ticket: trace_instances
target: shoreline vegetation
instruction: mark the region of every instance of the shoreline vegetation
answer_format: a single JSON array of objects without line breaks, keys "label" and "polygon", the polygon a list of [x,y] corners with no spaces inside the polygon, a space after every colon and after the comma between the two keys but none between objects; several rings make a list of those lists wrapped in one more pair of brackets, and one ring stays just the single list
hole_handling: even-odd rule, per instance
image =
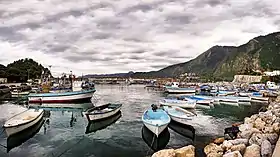
[{"label": "shoreline vegetation", "polygon": [[27,80],[32,79],[40,79],[43,72],[46,74],[51,74],[50,70],[47,68],[43,67],[43,66],[32,59],[28,58],[24,58],[26,59],[21,59],[9,64],[6,66],[0,64],[0,78],[7,78],[8,82],[11,83],[18,83],[27,82]]},{"label": "shoreline vegetation", "polygon": [[[218,138],[203,148],[206,157],[276,157],[280,156],[280,143],[279,139],[280,129],[280,96],[278,96],[275,101],[271,102],[268,106],[266,112],[260,112],[251,116],[245,118],[242,124],[232,125],[239,128],[238,129],[237,137],[229,140],[227,136]],[[151,157],[195,157],[195,148],[192,144],[178,149],[165,149],[154,153]]]}]

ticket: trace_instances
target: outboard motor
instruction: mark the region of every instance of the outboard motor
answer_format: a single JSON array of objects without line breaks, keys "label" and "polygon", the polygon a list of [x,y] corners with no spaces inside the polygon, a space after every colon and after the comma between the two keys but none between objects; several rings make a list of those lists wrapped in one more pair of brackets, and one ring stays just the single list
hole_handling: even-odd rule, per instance
[{"label": "outboard motor", "polygon": [[154,104],[151,105],[153,111],[156,112],[156,110],[159,108]]}]

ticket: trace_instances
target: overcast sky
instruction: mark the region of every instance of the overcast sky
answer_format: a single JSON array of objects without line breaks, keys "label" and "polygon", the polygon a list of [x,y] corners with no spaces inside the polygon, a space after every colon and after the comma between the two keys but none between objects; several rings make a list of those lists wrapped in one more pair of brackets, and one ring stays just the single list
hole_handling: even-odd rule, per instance
[{"label": "overcast sky", "polygon": [[58,75],[71,70],[78,75],[93,73],[110,73],[134,71],[145,71],[156,70],[176,63],[185,62],[195,57],[215,45],[240,45],[257,36],[279,31],[280,27],[280,0],[274,0],[100,0],[4,0],[0,0],[0,63],[5,65],[15,60],[28,57],[40,62],[45,66],[52,65],[52,72]]}]

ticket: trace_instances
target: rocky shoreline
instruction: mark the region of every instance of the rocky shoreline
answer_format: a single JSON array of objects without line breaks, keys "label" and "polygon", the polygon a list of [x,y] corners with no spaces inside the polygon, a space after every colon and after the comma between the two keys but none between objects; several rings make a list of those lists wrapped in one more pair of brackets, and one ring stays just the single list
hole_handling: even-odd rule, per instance
[{"label": "rocky shoreline", "polygon": [[[238,129],[237,137],[233,139],[230,139],[226,137],[222,137],[215,140],[211,143],[204,147],[204,152],[207,157],[272,157],[274,149],[279,137],[280,129],[280,99],[279,95],[275,102],[270,103],[267,109],[267,111],[258,113],[244,119],[244,123],[238,125]],[[195,157],[195,147],[191,145],[175,150],[173,149],[168,149],[162,150],[153,154],[152,157]]]}]

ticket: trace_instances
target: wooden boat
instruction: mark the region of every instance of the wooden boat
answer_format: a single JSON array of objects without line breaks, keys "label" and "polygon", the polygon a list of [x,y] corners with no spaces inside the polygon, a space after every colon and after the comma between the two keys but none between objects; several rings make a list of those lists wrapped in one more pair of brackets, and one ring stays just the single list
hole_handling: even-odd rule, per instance
[{"label": "wooden boat", "polygon": [[171,107],[165,106],[163,107],[166,112],[170,117],[172,120],[182,124],[189,124],[187,123],[188,121],[186,120],[191,120],[195,115],[195,114],[189,111],[179,107]]},{"label": "wooden boat", "polygon": [[158,137],[163,130],[167,127],[171,120],[168,114],[162,109],[149,109],[145,111],[142,117],[142,120],[145,126]]},{"label": "wooden boat", "polygon": [[93,89],[89,89],[91,90],[72,91],[71,92],[53,93],[31,93],[28,95],[28,99],[29,103],[65,103],[82,102],[86,102],[90,101],[93,95],[93,93],[97,90]]},{"label": "wooden boat", "polygon": [[24,130],[8,137],[7,140],[7,152],[8,152],[12,149],[18,146],[19,146],[25,142],[30,139],[37,134],[40,130],[44,123],[44,119],[43,118],[39,120],[39,122],[32,126],[27,129]]},{"label": "wooden boat", "polygon": [[89,121],[87,127],[86,126],[86,130],[85,134],[90,134],[88,133],[96,132],[96,131],[104,129],[109,126],[116,122],[119,118],[120,120],[121,115],[121,111],[118,112],[114,115],[105,119],[103,119],[97,122],[93,121]]},{"label": "wooden boat", "polygon": [[35,110],[37,109],[29,109],[13,117],[6,121],[3,127],[4,127],[7,135],[8,136],[15,134],[28,128],[34,125],[43,118],[44,109]]},{"label": "wooden boat", "polygon": [[106,104],[101,106],[94,107],[90,109],[85,112],[84,113],[84,114],[89,121],[95,121],[104,119],[112,116],[118,113],[120,110],[122,106],[122,104],[114,104],[108,103],[110,104]]},{"label": "wooden boat", "polygon": [[160,103],[159,101],[160,105],[167,106],[175,106],[179,107],[192,109],[196,107],[196,101],[195,101],[188,99],[181,100],[175,99],[164,99],[160,101]]}]

